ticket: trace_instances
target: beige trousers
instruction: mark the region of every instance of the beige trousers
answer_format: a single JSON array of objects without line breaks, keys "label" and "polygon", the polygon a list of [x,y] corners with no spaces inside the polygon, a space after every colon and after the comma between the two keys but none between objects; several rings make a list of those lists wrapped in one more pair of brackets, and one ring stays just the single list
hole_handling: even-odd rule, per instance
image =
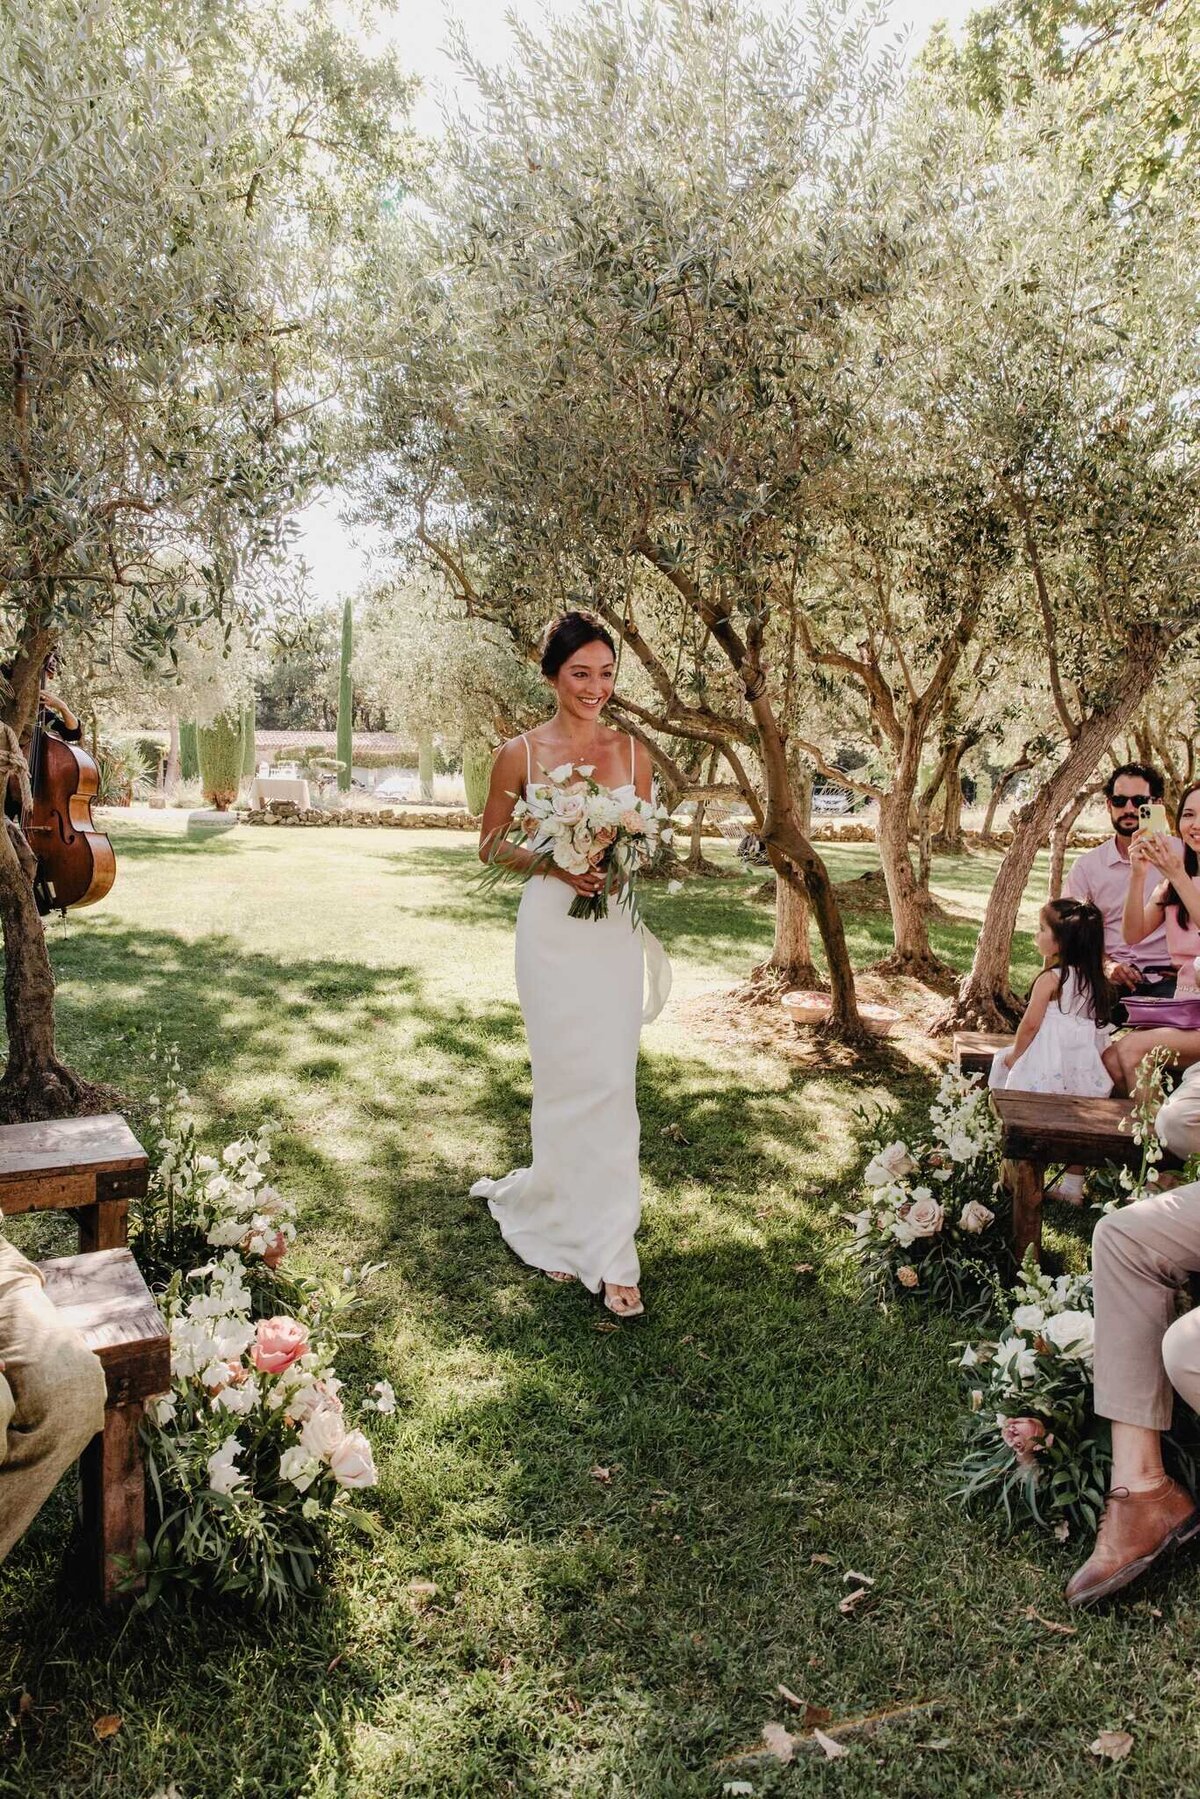
[{"label": "beige trousers", "polygon": [[1159,1111],[1156,1122],[1157,1134],[1173,1153],[1183,1158],[1200,1152],[1200,1063],[1195,1063],[1185,1071],[1178,1085]]},{"label": "beige trousers", "polygon": [[106,1385],[100,1362],[46,1298],[38,1272],[9,1242],[0,1238],[0,1561],[18,1540],[61,1477],[104,1423]]},{"label": "beige trousers", "polygon": [[1162,1430],[1172,1423],[1173,1387],[1193,1408],[1200,1411],[1200,1307],[1177,1317],[1177,1295],[1190,1273],[1200,1270],[1200,1181],[1137,1202],[1105,1216],[1096,1228],[1092,1250],[1095,1333],[1095,1411],[1110,1420]]}]

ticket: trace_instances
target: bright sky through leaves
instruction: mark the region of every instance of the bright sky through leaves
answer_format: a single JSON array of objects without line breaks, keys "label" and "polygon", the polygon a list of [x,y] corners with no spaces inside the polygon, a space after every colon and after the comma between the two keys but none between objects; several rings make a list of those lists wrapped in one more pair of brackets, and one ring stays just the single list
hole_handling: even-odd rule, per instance
[{"label": "bright sky through leaves", "polygon": [[[531,22],[542,16],[568,17],[578,8],[578,0],[523,0],[510,7],[498,0],[425,0],[418,6],[399,1],[381,36],[397,48],[405,65],[421,78],[423,86],[413,114],[413,124],[422,135],[437,135],[445,106],[470,108],[470,87],[462,85],[446,48],[451,21],[461,22],[472,45],[486,63],[506,61],[512,45],[506,18],[510,11]],[[331,603],[359,587],[368,574],[371,552],[377,547],[362,529],[349,533],[339,519],[336,497],[310,505],[303,517],[297,550],[312,568],[314,592],[320,601]],[[920,49],[934,23],[943,19],[956,28],[980,0],[895,0],[889,16],[895,33],[908,33],[908,55]],[[765,11],[783,14],[788,8],[786,0],[758,0]],[[350,7],[346,7],[346,23],[352,25]]]}]

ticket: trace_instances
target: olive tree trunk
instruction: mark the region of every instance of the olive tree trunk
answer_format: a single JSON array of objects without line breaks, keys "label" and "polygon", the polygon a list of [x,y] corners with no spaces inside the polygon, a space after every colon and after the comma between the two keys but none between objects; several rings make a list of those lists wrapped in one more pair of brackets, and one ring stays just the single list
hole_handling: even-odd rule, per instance
[{"label": "olive tree trunk", "polygon": [[[914,872],[910,850],[910,820],[919,774],[921,733],[911,732],[896,765],[890,789],[879,800],[878,848],[892,918],[894,943],[892,951],[876,966],[882,972],[908,976],[930,984],[943,985],[952,975],[952,970],[933,952],[928,933],[929,892],[927,883],[928,861],[923,857],[926,877],[923,881]],[[928,836],[928,811],[936,787],[931,787],[922,814],[926,840]]]},{"label": "olive tree trunk", "polygon": [[1013,839],[1001,862],[989,900],[972,967],[962,981],[957,998],[942,1021],[942,1029],[1009,1030],[1024,1008],[1011,990],[1010,969],[1012,941],[1024,891],[1038,851],[1048,838],[1052,825],[1078,791],[1091,778],[1110,742],[1123,727],[1158,673],[1164,654],[1162,645],[1152,642],[1143,655],[1126,659],[1124,688],[1118,688],[1109,705],[1081,723],[1062,763],[1049,775],[1033,798],[1013,816]]}]

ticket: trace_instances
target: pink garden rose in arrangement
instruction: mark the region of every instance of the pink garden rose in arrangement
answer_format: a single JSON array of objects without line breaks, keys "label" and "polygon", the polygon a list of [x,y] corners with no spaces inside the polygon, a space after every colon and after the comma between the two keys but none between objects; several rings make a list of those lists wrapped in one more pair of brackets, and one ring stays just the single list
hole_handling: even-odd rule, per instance
[{"label": "pink garden rose in arrangement", "polygon": [[[198,1155],[185,1092],[160,1078],[161,1153],[168,1175],[155,1174],[160,1206],[169,1179],[173,1242],[208,1249],[210,1259],[172,1275],[159,1302],[171,1334],[172,1388],[149,1408],[145,1429],[151,1478],[148,1538],[138,1561],[147,1582],[143,1603],[151,1603],[170,1582],[277,1607],[314,1588],[335,1527],[356,1494],[377,1484],[374,1452],[361,1423],[396,1411],[391,1385],[383,1379],[352,1408],[334,1364],[375,1267],[345,1268],[341,1279],[321,1282],[290,1274],[279,1265],[295,1234],[294,1207],[270,1186],[263,1173],[271,1157],[264,1134],[236,1141],[217,1158]],[[159,1060],[169,1077],[179,1064],[172,1051]],[[153,1238],[156,1258],[166,1235],[162,1231]]]}]

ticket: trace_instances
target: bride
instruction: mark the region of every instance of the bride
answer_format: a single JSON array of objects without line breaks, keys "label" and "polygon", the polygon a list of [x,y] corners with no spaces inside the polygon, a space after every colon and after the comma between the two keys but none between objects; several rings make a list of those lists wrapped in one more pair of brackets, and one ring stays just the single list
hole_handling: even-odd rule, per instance
[{"label": "bride", "polygon": [[[567,914],[575,896],[597,893],[604,878],[592,868],[576,876],[547,861],[524,885],[516,926],[516,979],[529,1042],[533,1079],[531,1166],[472,1186],[472,1196],[485,1197],[507,1243],[522,1260],[559,1281],[579,1280],[621,1318],[643,1313],[635,1236],[640,1220],[639,1135],[634,1079],[643,1011],[644,941],[626,908],[613,903],[607,919],[572,919]],[[582,612],[568,612],[548,627],[540,666],[558,701],[551,721],[505,744],[497,756],[481,827],[479,857],[527,870],[538,860],[534,849],[503,841],[518,795],[564,764],[587,770],[605,787],[650,798],[652,769],[645,747],[600,722],[615,682],[615,650],[612,638],[597,621]]]}]

